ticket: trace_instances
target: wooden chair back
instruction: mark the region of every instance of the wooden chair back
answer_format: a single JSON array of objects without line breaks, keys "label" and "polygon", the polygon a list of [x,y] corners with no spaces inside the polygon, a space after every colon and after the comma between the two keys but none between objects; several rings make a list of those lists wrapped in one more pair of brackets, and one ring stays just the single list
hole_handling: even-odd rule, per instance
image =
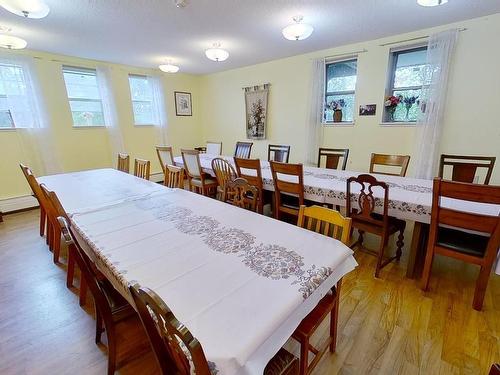
[{"label": "wooden chair back", "polygon": [[258,210],[259,190],[254,186],[248,183],[246,179],[238,177],[233,181],[228,182],[228,188],[231,192],[231,200],[232,204],[245,209],[255,212]]},{"label": "wooden chair back", "polygon": [[289,161],[290,147],[289,145],[269,145],[268,148],[268,161],[272,161],[284,163],[288,163]]},{"label": "wooden chair back", "polygon": [[138,159],[136,157],[134,165],[134,176],[148,180],[149,180],[150,176],[150,160]]},{"label": "wooden chair back", "polygon": [[[275,193],[275,218],[280,219],[280,213],[283,212],[294,215],[298,215],[298,208],[292,207],[282,204],[283,199],[281,194],[291,195],[297,197],[298,201],[298,206],[300,206],[304,204],[303,164],[290,164],[271,161],[270,165],[273,178]],[[296,181],[290,181],[290,179],[294,180]]]},{"label": "wooden chair back", "polygon": [[166,172],[166,166],[169,165],[175,165],[172,147],[168,146],[156,146],[156,149],[157,155],[164,175]]},{"label": "wooden chair back", "polygon": [[251,151],[253,144],[252,142],[242,142],[238,141],[236,144],[234,155],[235,158],[241,158],[246,159],[250,158]]},{"label": "wooden chair back", "polygon": [[184,187],[184,169],[181,167],[179,167],[171,165],[166,165],[166,172],[164,178],[164,185],[170,188],[178,188],[183,189]]},{"label": "wooden chair back", "polygon": [[442,154],[440,158],[439,173],[439,178],[444,178],[444,170],[446,166],[451,166],[451,180],[456,182],[473,183],[476,176],[477,171],[479,168],[486,169],[486,175],[483,184],[488,185],[495,165],[496,157],[474,156],[451,155],[447,154]]},{"label": "wooden chair back", "polygon": [[297,226],[311,230],[324,235],[336,239],[349,246],[351,227],[351,218],[346,218],[339,211],[316,205],[309,207],[302,205],[300,208]]},{"label": "wooden chair back", "polygon": [[228,183],[234,180],[237,176],[236,172],[233,166],[228,162],[224,159],[220,158],[214,158],[211,163],[212,169],[215,174],[219,186],[218,189],[221,195],[219,200],[226,201],[228,188]]},{"label": "wooden chair back", "polygon": [[69,220],[68,216],[63,207],[58,197],[55,192],[49,190],[46,185],[42,183],[40,187],[45,199],[48,203],[48,207],[47,212],[50,216],[51,214],[56,221],[59,216],[63,217],[67,220]]},{"label": "wooden chair back", "polygon": [[[407,170],[410,159],[410,155],[391,155],[371,153],[371,157],[370,168],[370,173],[374,173],[386,175],[400,176],[403,177],[406,175]],[[375,171],[375,166],[381,166],[400,167],[400,173],[393,173],[378,171],[380,172]]]},{"label": "wooden chair back", "polygon": [[33,193],[38,202],[39,202],[40,206],[43,206],[43,200],[44,196],[43,195],[39,184],[31,169],[27,166],[21,163],[20,162],[20,167]]},{"label": "wooden chair back", "polygon": [[207,142],[206,145],[206,153],[210,155],[214,155],[217,156],[222,155],[222,142]]},{"label": "wooden chair back", "polygon": [[[211,375],[208,363],[200,343],[197,339],[193,337],[188,328],[178,321],[172,312],[162,299],[153,291],[148,288],[142,287],[137,284],[129,287],[141,320],[151,344],[157,361],[163,375],[171,374],[188,375],[194,373],[198,375]],[[190,359],[187,358],[186,353],[189,353]]]},{"label": "wooden chair back", "polygon": [[127,154],[123,153],[119,153],[118,155],[117,170],[127,173],[129,173],[130,167],[130,156]]},{"label": "wooden chair back", "polygon": [[[366,223],[383,227],[385,231],[388,228],[389,218],[388,212],[389,188],[387,184],[377,180],[374,176],[366,174],[362,174],[356,177],[352,176],[347,180],[346,201],[346,215],[354,220],[362,221]],[[375,209],[377,205],[377,199],[374,195],[374,189],[377,188],[381,189],[383,196],[383,200],[382,204],[383,210],[382,214],[382,219],[375,215]],[[355,201],[356,203],[354,208],[352,205],[352,184],[354,183],[360,187],[358,196]]]},{"label": "wooden chair back", "polygon": [[234,160],[238,177],[243,178],[251,185],[256,187],[259,193],[258,200],[258,212],[263,214],[263,182],[262,178],[260,160],[258,159],[250,159],[236,158],[235,156]]},{"label": "wooden chair back", "polygon": [[341,170],[345,170],[346,168],[349,153],[349,149],[339,149],[323,148],[319,148],[318,159],[317,167],[320,168],[322,159],[325,158],[325,168],[330,169],[339,169],[340,158],[342,158],[342,163],[340,167]]},{"label": "wooden chair back", "polygon": [[181,153],[185,170],[189,178],[198,178],[203,174],[202,170],[199,155],[200,152],[196,150],[181,149]]}]

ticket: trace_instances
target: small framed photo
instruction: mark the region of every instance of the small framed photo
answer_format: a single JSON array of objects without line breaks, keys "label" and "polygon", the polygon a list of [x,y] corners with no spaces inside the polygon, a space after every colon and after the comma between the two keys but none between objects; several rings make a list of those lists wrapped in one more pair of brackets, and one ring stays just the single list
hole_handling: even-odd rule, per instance
[{"label": "small framed photo", "polygon": [[362,116],[374,116],[376,113],[376,104],[370,104],[366,105],[360,105],[359,110],[359,115]]},{"label": "small framed photo", "polygon": [[175,99],[176,116],[192,116],[192,106],[191,93],[184,92],[180,92],[174,91]]}]

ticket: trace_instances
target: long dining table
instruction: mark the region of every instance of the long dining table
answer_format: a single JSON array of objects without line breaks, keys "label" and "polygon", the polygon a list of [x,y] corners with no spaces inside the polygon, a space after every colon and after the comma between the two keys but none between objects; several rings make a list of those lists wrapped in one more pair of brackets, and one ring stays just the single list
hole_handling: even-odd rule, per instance
[{"label": "long dining table", "polygon": [[128,287],[136,283],[155,290],[177,317],[200,342],[211,367],[220,375],[261,374],[268,362],[286,342],[301,321],[336,284],[344,276],[357,266],[350,249],[337,240],[181,189],[171,189],[110,168],[40,177],[38,181],[55,191],[70,219],[80,245],[119,292],[133,304]]},{"label": "long dining table", "polygon": [[[415,222],[409,252],[406,276],[410,278],[416,278],[424,262],[428,229],[431,218],[432,202],[432,180],[421,179],[379,174],[373,174],[377,179],[386,183],[389,187],[389,195],[388,210],[389,215],[400,219]],[[304,199],[320,204],[328,204],[342,207],[346,207],[346,197],[347,179],[365,172],[348,171],[313,167],[304,165],[303,171],[304,193]],[[494,216],[500,215],[500,206],[471,202],[458,201],[446,199],[444,205],[467,211]],[[220,156],[201,153],[200,158],[201,167],[204,172],[214,175],[211,164],[212,160],[217,157],[225,159],[234,166],[234,158],[230,156]],[[269,161],[261,160],[261,171],[264,190],[274,191],[274,186]],[[380,190],[375,190],[374,195],[376,199],[376,211],[381,212],[383,197]],[[184,165],[182,156],[174,157],[175,162],[179,167]],[[499,259],[494,272],[500,275],[500,250],[499,252]],[[294,181],[293,177],[282,176],[282,178]],[[353,193],[359,187],[353,186]]]}]

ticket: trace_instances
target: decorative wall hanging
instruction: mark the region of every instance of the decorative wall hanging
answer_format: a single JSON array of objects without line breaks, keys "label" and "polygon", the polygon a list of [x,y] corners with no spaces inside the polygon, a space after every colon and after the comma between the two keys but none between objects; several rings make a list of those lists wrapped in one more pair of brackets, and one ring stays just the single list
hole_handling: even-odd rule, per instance
[{"label": "decorative wall hanging", "polygon": [[262,85],[247,87],[244,88],[245,92],[246,120],[246,127],[247,139],[252,139],[259,140],[266,139],[266,132],[268,108],[268,97],[270,84],[268,83]]},{"label": "decorative wall hanging", "polygon": [[376,113],[376,104],[369,104],[365,105],[360,105],[359,108],[359,115],[362,116],[374,116]]},{"label": "decorative wall hanging", "polygon": [[191,93],[183,92],[176,92],[178,91],[174,92],[175,98],[175,99],[176,116],[192,116],[192,108]]}]

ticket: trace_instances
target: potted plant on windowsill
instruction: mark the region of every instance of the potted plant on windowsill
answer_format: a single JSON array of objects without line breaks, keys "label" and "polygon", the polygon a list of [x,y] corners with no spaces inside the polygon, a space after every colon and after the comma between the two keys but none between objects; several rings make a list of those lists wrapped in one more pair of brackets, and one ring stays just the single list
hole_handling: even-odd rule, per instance
[{"label": "potted plant on windowsill", "polygon": [[388,121],[393,122],[394,120],[394,115],[397,108],[403,99],[403,95],[399,95],[395,96],[393,95],[386,97],[386,98],[384,105],[389,116]]},{"label": "potted plant on windowsill", "polygon": [[418,106],[420,103],[418,101],[419,96],[410,96],[406,97],[406,95],[403,99],[403,102],[405,106],[406,112],[406,118],[405,116],[406,121],[410,121],[409,118],[409,114],[410,110],[415,103],[417,103]]},{"label": "potted plant on windowsill", "polygon": [[334,100],[330,102],[327,106],[329,109],[333,111],[333,122],[342,122],[343,115],[342,110],[342,109],[345,105],[345,101],[344,99],[340,99],[338,100]]}]

